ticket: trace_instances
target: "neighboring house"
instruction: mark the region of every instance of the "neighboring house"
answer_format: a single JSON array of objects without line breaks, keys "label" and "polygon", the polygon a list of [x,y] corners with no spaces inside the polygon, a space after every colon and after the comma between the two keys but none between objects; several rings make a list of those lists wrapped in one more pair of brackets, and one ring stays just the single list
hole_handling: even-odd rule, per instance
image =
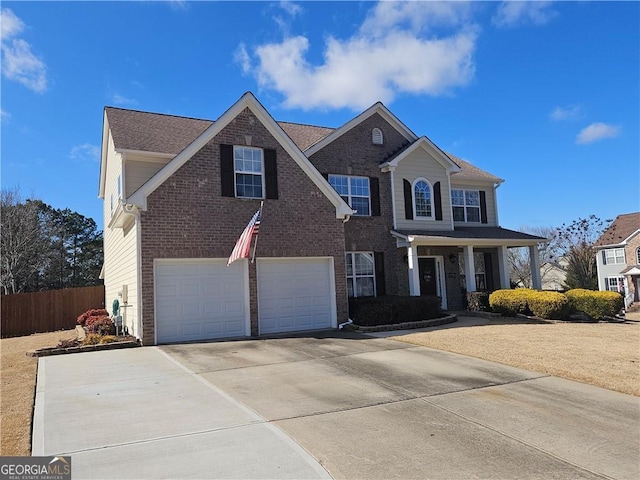
[{"label": "neighboring house", "polygon": [[560,291],[565,290],[566,270],[568,263],[563,257],[557,262],[544,262],[541,266],[541,284],[543,290],[551,290]]},{"label": "neighboring house", "polygon": [[598,285],[600,290],[616,291],[622,293],[625,298],[625,309],[632,303],[640,301],[640,212],[619,215],[594,244],[598,250],[597,259]]},{"label": "neighboring house", "polygon": [[[499,227],[496,191],[502,180],[438,149],[427,137],[418,137],[379,102],[337,129],[275,121],[251,93],[246,93],[215,122],[211,121],[106,107],[104,117],[99,196],[104,199],[105,284],[107,305],[119,298],[126,327],[146,344],[259,335],[336,327],[348,319],[348,296],[439,295],[445,309],[456,310],[464,307],[464,291],[509,288],[507,248],[529,246],[533,272],[540,272],[536,245],[545,239]],[[255,264],[244,259],[225,266],[234,244],[263,200],[264,204]],[[533,284],[540,289],[540,275],[535,274]]]}]

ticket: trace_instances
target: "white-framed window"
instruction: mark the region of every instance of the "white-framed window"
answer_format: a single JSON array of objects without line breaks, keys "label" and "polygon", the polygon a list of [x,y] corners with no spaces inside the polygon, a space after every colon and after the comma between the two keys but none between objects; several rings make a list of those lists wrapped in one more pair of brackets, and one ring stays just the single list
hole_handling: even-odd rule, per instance
[{"label": "white-framed window", "polygon": [[433,209],[432,190],[431,186],[427,180],[423,178],[419,178],[414,182],[412,190],[413,194],[414,219],[433,219]]},{"label": "white-framed window", "polygon": [[371,216],[371,204],[369,178],[365,177],[338,175],[331,175],[328,178],[330,184],[336,190],[349,206],[357,212],[356,216]]},{"label": "white-framed window", "polygon": [[382,131],[378,128],[373,128],[372,131],[372,143],[376,145],[382,145],[384,142]]},{"label": "white-framed window", "polygon": [[375,261],[373,252],[347,252],[346,257],[347,289],[349,297],[369,297],[376,296],[375,275]]},{"label": "white-framed window", "polygon": [[606,290],[611,291],[617,292],[623,294],[624,294],[624,277],[620,276],[614,276],[610,277],[605,277],[605,284]]},{"label": "white-framed window", "polygon": [[478,190],[473,190],[451,189],[452,205],[454,221],[478,223],[481,221],[480,208],[480,194]]},{"label": "white-framed window", "polygon": [[622,248],[616,248],[612,249],[608,249],[603,251],[603,261],[605,265],[610,264],[624,264],[625,260],[624,249]]},{"label": "white-framed window", "polygon": [[235,187],[236,197],[245,198],[264,198],[264,171],[263,150],[259,148],[240,146],[234,146],[234,161]]},{"label": "white-framed window", "polygon": [[[476,285],[476,289],[479,291],[483,291],[487,289],[485,259],[483,252],[474,252],[474,261]],[[465,259],[464,254],[459,254],[458,256],[460,280],[462,289],[466,292],[466,282]]]}]

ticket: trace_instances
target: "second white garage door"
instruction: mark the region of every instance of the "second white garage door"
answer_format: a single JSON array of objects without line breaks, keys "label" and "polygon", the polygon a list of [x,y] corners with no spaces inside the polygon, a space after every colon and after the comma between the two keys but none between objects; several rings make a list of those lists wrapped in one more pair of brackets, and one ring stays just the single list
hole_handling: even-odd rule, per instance
[{"label": "second white garage door", "polygon": [[332,264],[330,259],[286,258],[288,259],[259,259],[257,265],[259,329],[261,334],[301,331],[336,327],[336,314]]},{"label": "second white garage door", "polygon": [[156,321],[157,343],[167,343],[235,337],[249,335],[248,326],[247,264],[246,260],[234,262],[227,268],[225,259],[164,260],[156,260],[155,271]]}]

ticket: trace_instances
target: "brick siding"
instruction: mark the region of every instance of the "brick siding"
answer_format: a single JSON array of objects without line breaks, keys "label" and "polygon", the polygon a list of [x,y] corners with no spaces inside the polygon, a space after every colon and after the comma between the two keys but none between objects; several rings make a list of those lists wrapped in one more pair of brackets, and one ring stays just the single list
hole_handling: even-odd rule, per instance
[{"label": "brick siding", "polygon": [[[400,150],[408,145],[409,141],[405,138],[378,114],[376,113],[310,157],[311,161],[321,173],[374,177],[379,178],[381,216],[377,217],[352,217],[345,225],[345,251],[366,251],[383,252],[385,280],[387,294],[400,295],[409,295],[407,265],[402,263],[402,253],[406,253],[405,249],[397,249],[395,239],[389,234],[393,227],[393,218],[390,173],[381,173],[379,165],[393,156]],[[372,144],[372,129],[377,127],[383,132],[384,145]]]},{"label": "brick siding", "polygon": [[[148,197],[147,208],[141,215],[142,298],[143,344],[154,344],[155,325],[154,300],[154,259],[167,258],[227,258],[241,233],[260,204],[259,200],[238,199],[221,196],[220,173],[220,144],[244,145],[277,150],[277,160],[279,200],[265,200],[256,257],[333,257],[334,264],[338,323],[347,320],[347,310],[344,236],[344,223],[335,217],[335,208],[278,142],[247,108]],[[257,282],[255,263],[249,266],[251,334],[258,335]]]}]

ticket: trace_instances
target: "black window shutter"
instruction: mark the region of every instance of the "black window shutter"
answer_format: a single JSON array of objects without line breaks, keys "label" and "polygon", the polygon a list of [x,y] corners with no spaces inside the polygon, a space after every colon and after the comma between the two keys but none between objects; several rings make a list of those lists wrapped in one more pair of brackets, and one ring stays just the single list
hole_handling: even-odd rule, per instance
[{"label": "black window shutter", "polygon": [[379,184],[379,179],[375,177],[370,177],[369,181],[370,183],[371,205],[371,216],[380,216],[380,207]]},{"label": "black window shutter", "polygon": [[439,181],[434,184],[434,198],[435,220],[443,220],[442,208],[441,189],[441,184]]},{"label": "black window shutter", "polygon": [[480,209],[481,223],[486,224],[488,223],[487,212],[486,197],[486,193],[485,191],[481,191],[479,192],[480,202]]},{"label": "black window shutter", "polygon": [[233,149],[232,145],[221,144],[220,147],[221,173],[221,196],[234,197],[235,193],[234,166]]},{"label": "black window shutter", "polygon": [[374,252],[375,273],[376,285],[376,296],[386,296],[386,288],[384,270],[384,257],[383,252]]},{"label": "black window shutter", "polygon": [[486,287],[487,291],[494,291],[493,271],[492,254],[488,252],[484,252],[485,273]]},{"label": "black window shutter", "polygon": [[602,257],[603,265],[606,265],[607,264],[606,257],[606,252],[604,249],[602,252]]},{"label": "black window shutter", "polygon": [[278,189],[277,166],[276,150],[270,149],[264,149],[264,156],[265,177],[266,197],[268,199],[278,199]]},{"label": "black window shutter", "polygon": [[413,208],[412,189],[411,184],[408,180],[404,179],[403,181],[404,191],[405,216],[406,220],[413,220]]}]

